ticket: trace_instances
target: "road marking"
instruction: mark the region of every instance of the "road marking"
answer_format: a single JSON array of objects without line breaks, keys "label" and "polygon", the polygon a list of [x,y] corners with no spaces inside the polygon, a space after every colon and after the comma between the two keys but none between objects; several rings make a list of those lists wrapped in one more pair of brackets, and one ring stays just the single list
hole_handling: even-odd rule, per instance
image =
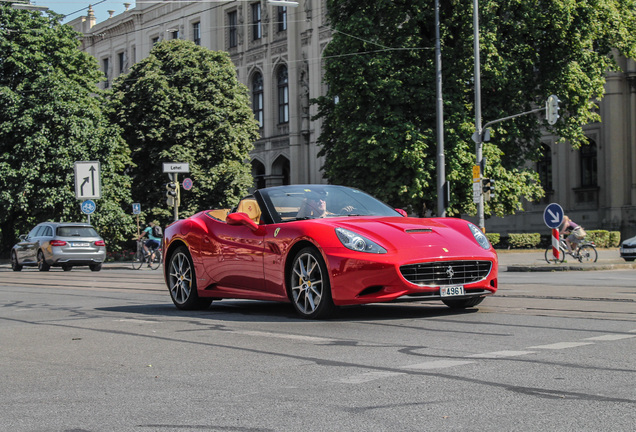
[{"label": "road marking", "polygon": [[447,368],[465,365],[472,364],[476,362],[470,361],[446,360],[436,360],[417,364],[402,366],[401,369],[418,369],[425,370],[432,369]]},{"label": "road marking", "polygon": [[584,339],[584,340],[597,341],[614,341],[631,338],[635,338],[636,336],[636,335],[627,335],[613,334],[609,334],[607,335],[597,336]]},{"label": "road marking", "polygon": [[333,343],[337,340],[318,337],[306,336],[290,334],[275,333],[271,332],[251,331],[235,331],[234,334],[239,334],[251,336],[264,337],[271,337],[275,338],[296,340],[314,343]]},{"label": "road marking", "polygon": [[525,355],[535,353],[532,351],[508,351],[507,350],[503,351],[493,352],[490,353],[474,354],[467,357],[471,358],[500,358],[513,357]]},{"label": "road marking", "polygon": [[376,380],[394,376],[405,375],[405,373],[397,372],[369,372],[365,373],[354,375],[344,378],[337,380],[337,382],[348,384],[360,384]]},{"label": "road marking", "polygon": [[573,348],[588,345],[593,345],[593,342],[562,342],[558,343],[551,344],[538,346],[527,347],[530,349],[551,349],[555,350]]},{"label": "road marking", "polygon": [[151,321],[147,320],[135,319],[129,318],[131,319],[118,319],[114,321],[119,322],[125,322],[140,323],[144,323],[157,324],[161,322],[157,321]]}]

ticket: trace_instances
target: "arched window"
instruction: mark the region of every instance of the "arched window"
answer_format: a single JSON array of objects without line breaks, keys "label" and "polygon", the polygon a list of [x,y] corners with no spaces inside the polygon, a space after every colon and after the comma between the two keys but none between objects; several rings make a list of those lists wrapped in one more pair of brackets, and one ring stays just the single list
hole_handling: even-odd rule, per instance
[{"label": "arched window", "polygon": [[279,68],[277,76],[278,88],[278,120],[279,124],[288,123],[289,121],[289,97],[288,74],[287,68],[283,66]]},{"label": "arched window", "polygon": [[262,75],[260,73],[256,73],[253,78],[252,85],[252,106],[255,118],[258,122],[260,127],[263,128],[264,114],[264,103],[263,88],[264,88]]},{"label": "arched window", "polygon": [[272,174],[270,180],[272,186],[279,185],[290,185],[290,163],[286,156],[280,155],[276,159],[272,165]]},{"label": "arched window", "polygon": [[252,175],[254,179],[254,187],[257,189],[266,188],[265,171],[265,167],[259,160],[254,160],[251,162],[252,166]]}]

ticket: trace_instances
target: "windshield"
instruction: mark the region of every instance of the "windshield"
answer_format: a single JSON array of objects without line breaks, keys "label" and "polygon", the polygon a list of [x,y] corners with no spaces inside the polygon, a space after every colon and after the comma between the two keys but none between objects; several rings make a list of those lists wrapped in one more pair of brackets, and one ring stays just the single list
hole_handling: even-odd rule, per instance
[{"label": "windshield", "polygon": [[397,211],[382,202],[359,190],[341,186],[325,185],[294,185],[269,188],[259,190],[264,202],[269,208],[275,223],[280,222],[318,218],[331,217],[364,216],[401,216]]}]

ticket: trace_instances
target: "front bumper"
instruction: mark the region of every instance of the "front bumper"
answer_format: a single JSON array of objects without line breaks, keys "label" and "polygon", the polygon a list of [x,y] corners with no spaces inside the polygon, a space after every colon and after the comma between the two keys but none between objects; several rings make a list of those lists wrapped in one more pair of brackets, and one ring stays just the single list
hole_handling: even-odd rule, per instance
[{"label": "front bumper", "polygon": [[[419,260],[415,262],[402,263],[398,264],[385,261],[388,257],[381,255],[371,255],[368,260],[353,259],[349,257],[329,255],[329,262],[332,297],[335,305],[350,305],[380,302],[440,300],[447,297],[441,297],[441,287],[462,285],[465,295],[453,297],[455,299],[478,297],[495,294],[497,288],[498,265],[497,260],[487,256],[479,257],[453,257],[445,259]],[[489,271],[480,276],[479,280],[457,282],[452,279],[441,281],[436,285],[422,285],[409,282],[401,272],[400,267],[421,263],[426,264],[434,262],[447,266],[451,263],[455,264],[463,262],[471,263],[476,261],[489,261],[491,265]]]}]

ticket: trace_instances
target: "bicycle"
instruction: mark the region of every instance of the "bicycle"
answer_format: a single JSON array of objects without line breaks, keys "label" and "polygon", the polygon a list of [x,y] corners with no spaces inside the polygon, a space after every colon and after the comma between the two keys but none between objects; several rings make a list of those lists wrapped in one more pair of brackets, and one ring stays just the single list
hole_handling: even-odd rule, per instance
[{"label": "bicycle", "polygon": [[563,263],[565,259],[565,255],[568,254],[582,263],[585,262],[596,262],[598,258],[598,254],[594,242],[588,241],[580,241],[577,246],[572,252],[568,252],[568,247],[563,237],[561,235],[559,243],[559,257],[557,260],[553,255],[552,246],[548,247],[545,252],[545,260],[549,263]]},{"label": "bicycle", "polygon": [[132,264],[133,269],[138,270],[146,263],[149,267],[154,270],[158,269],[161,264],[162,260],[162,251],[161,246],[154,248],[150,248],[149,254],[145,255],[144,244],[144,240],[137,240],[137,250],[133,257]]}]

